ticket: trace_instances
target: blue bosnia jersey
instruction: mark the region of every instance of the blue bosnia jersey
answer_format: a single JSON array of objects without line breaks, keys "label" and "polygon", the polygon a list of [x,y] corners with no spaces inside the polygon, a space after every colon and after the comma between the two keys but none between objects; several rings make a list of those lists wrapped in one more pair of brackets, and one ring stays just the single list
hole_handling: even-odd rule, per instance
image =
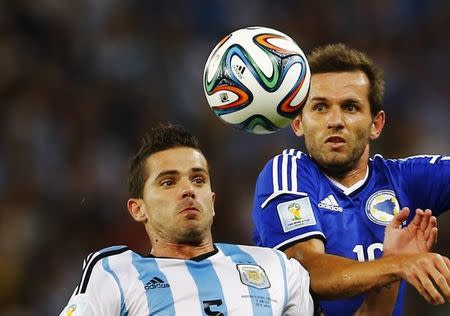
[{"label": "blue bosnia jersey", "polygon": [[[412,219],[417,208],[425,209],[430,208],[436,216],[450,208],[450,157],[438,156],[418,156],[396,160],[384,159],[380,154],[369,160],[369,168],[364,180],[350,188],[346,188],[324,175],[311,157],[297,150],[292,149],[285,151],[268,162],[257,179],[253,211],[255,245],[270,247],[283,250],[309,238],[319,238],[324,240],[326,253],[361,261],[373,260],[382,256],[383,243],[385,227],[402,207],[409,207],[411,211],[408,222]],[[331,301],[321,301],[321,305],[326,315],[351,315],[358,309],[366,295],[359,295],[350,299]],[[402,284],[393,315],[400,315],[402,311],[406,284]]]}]

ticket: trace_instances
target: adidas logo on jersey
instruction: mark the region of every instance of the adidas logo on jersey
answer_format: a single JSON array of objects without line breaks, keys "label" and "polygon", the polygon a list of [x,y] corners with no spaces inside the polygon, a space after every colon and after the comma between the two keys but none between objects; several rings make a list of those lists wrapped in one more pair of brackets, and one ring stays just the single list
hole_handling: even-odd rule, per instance
[{"label": "adidas logo on jersey", "polygon": [[330,194],[330,195],[321,201],[318,205],[318,207],[323,208],[334,211],[338,212],[342,212],[343,210],[343,209],[337,202],[334,196]]},{"label": "adidas logo on jersey", "polygon": [[146,290],[158,288],[165,288],[170,287],[170,285],[159,278],[158,277],[154,277],[149,282],[148,281],[144,287],[145,289]]}]

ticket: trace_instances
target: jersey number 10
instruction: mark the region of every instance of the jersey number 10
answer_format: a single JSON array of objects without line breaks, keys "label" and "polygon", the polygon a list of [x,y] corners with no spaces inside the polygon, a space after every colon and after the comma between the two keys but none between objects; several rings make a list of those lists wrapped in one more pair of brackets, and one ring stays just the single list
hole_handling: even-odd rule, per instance
[{"label": "jersey number 10", "polygon": [[[367,261],[375,260],[375,252],[376,250],[380,251],[380,255],[382,253],[383,249],[383,244],[381,243],[371,243],[367,248],[365,252],[364,250],[364,246],[360,244],[356,245],[353,249],[353,252],[356,253],[358,261],[362,262]],[[366,256],[367,253],[367,258]]]}]

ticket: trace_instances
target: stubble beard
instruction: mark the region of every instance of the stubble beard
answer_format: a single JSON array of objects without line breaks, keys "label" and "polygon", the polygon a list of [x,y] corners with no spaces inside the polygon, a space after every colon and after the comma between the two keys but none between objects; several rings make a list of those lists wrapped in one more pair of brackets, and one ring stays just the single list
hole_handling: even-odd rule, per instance
[{"label": "stubble beard", "polygon": [[184,223],[184,225],[188,225],[178,235],[178,242],[182,244],[197,245],[203,243],[208,236],[211,229],[211,225],[207,223],[197,223],[193,225],[193,223]]},{"label": "stubble beard", "polygon": [[318,164],[320,168],[325,174],[329,176],[338,178],[343,177],[356,168],[364,152],[364,147],[356,146],[352,151],[347,154],[346,153],[310,151],[308,150],[314,161]]}]

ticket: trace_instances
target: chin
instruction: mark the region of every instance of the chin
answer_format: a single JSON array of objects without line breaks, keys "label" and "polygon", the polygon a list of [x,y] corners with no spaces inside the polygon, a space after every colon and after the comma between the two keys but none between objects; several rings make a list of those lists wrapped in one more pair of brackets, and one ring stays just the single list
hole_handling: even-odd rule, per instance
[{"label": "chin", "polygon": [[182,240],[183,238],[183,243],[187,244],[191,244],[196,245],[200,244],[204,241],[205,237],[204,234],[198,231],[196,231],[192,230],[183,235]]},{"label": "chin", "polygon": [[206,232],[205,228],[198,224],[200,223],[188,223],[184,225],[184,229],[180,234],[180,238],[184,243],[195,244],[201,243],[205,238],[206,234]]},{"label": "chin", "polygon": [[332,155],[335,157],[328,157],[320,161],[317,161],[321,167],[323,169],[332,173],[344,173],[352,169],[354,165],[351,160],[350,160],[346,157],[341,156],[343,155]]}]

